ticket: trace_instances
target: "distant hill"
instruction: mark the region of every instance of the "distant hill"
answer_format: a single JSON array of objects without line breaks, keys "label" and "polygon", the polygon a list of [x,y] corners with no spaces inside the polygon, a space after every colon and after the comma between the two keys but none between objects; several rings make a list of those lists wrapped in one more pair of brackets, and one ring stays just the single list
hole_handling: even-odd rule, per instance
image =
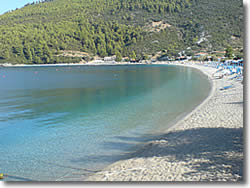
[{"label": "distant hill", "polygon": [[[176,56],[181,51],[185,51],[192,54],[201,50],[208,51],[224,50],[227,46],[231,46],[238,51],[242,50],[243,46],[243,0],[156,0],[152,1],[148,0],[45,0],[37,3],[27,4],[23,8],[8,12],[0,16],[0,62],[27,63],[47,63],[70,62],[78,62],[82,59],[89,60],[97,55],[102,57],[116,55],[118,60],[125,56],[134,59],[142,59],[161,51],[165,53],[169,56]],[[84,52],[85,56],[74,55],[66,56],[62,56],[63,51],[71,51]]]}]

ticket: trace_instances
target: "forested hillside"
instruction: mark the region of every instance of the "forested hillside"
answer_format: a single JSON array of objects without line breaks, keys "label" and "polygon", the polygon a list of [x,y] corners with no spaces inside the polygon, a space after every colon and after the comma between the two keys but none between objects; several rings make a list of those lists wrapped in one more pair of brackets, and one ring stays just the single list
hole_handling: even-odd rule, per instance
[{"label": "forested hillside", "polygon": [[150,0],[46,0],[26,5],[22,8],[0,15],[0,62],[23,63],[47,63],[70,62],[79,62],[82,57],[63,57],[59,55],[66,50],[86,52],[88,56],[83,58],[90,59],[96,55],[103,57],[106,56],[116,55],[117,59],[127,56],[133,59],[141,59],[146,57],[159,51],[164,51],[170,56],[175,56],[181,51],[188,49],[192,52],[202,50],[210,51],[219,50],[223,50],[229,45],[238,50],[243,49],[243,6],[242,1],[237,0]]}]

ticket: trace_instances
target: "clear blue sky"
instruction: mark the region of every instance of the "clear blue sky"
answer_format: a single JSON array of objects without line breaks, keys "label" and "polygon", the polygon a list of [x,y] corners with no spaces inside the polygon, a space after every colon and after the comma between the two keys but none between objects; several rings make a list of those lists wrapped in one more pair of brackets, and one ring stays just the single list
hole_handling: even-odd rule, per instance
[{"label": "clear blue sky", "polygon": [[10,10],[14,10],[14,9],[23,7],[25,4],[34,2],[36,0],[0,0],[0,14],[2,14]]}]

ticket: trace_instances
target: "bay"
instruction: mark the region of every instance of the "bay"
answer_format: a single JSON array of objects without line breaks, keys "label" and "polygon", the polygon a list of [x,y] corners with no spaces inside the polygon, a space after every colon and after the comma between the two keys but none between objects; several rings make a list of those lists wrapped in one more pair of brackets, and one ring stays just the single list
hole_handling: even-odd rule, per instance
[{"label": "bay", "polygon": [[207,77],[197,70],[185,67],[166,65],[117,65],[115,66],[76,66],[52,67],[0,68],[0,172],[8,174],[7,181],[27,181],[31,180],[46,181],[64,180],[69,181],[78,181],[100,169],[118,160],[126,158],[129,152],[134,151],[138,145],[151,139],[155,135],[169,128],[174,121],[193,109],[207,97],[210,90],[210,85]]}]

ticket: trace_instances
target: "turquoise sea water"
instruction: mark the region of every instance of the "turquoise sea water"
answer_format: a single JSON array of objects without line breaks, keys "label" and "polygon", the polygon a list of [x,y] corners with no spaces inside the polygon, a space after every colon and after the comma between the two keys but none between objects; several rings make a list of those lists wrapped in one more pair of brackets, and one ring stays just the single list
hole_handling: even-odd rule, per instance
[{"label": "turquoise sea water", "polygon": [[195,69],[165,65],[126,65],[121,66],[93,66],[49,67],[7,68],[0,68],[0,173],[4,173],[9,175],[6,181],[19,181],[40,180],[45,181],[64,180],[68,181],[81,180],[94,170],[98,170],[113,162],[122,159],[140,143],[146,141],[150,136],[168,128],[174,120],[192,109],[199,104],[206,98],[210,90],[210,85],[207,77]]}]

